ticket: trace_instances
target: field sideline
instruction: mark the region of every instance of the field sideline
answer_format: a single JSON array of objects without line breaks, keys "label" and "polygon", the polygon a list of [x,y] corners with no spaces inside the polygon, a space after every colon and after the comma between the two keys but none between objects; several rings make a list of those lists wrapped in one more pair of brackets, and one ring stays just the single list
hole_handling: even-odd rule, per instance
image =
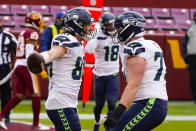
[{"label": "field sideline", "polygon": [[[166,131],[164,130],[171,131],[185,131],[183,130],[191,131],[195,131],[196,129],[196,105],[191,101],[169,101],[168,114],[168,115],[164,123],[152,131]],[[83,102],[79,101],[78,109],[79,115],[81,119],[81,125],[83,130],[88,131],[92,130],[93,124],[94,122],[93,117],[93,113],[94,101],[90,101],[86,104],[86,108],[82,110],[82,103]],[[18,106],[14,108],[12,112],[11,119],[14,120],[28,122],[32,122],[32,113],[31,100],[26,100],[21,102]],[[42,105],[40,117],[40,122],[43,124],[48,125],[52,125],[51,121],[50,120],[49,121],[45,112],[45,105],[44,107],[45,100],[42,100]],[[106,115],[107,110],[106,105],[103,110],[102,117],[102,122],[103,124],[105,113]],[[104,131],[104,129],[102,125],[100,131]],[[20,117],[22,116],[20,115],[24,116],[26,117]]]}]

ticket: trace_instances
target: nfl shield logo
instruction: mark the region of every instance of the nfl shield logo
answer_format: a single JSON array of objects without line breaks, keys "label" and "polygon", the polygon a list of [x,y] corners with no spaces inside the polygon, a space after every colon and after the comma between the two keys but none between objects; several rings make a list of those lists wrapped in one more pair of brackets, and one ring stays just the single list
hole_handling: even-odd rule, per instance
[{"label": "nfl shield logo", "polygon": [[90,4],[93,6],[96,5],[96,0],[90,0]]}]

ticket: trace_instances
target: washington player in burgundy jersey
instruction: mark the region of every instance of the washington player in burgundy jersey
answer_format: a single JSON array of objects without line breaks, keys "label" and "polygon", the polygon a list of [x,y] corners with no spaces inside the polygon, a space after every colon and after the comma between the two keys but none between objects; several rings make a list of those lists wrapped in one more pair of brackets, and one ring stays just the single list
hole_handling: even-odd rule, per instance
[{"label": "washington player in burgundy jersey", "polygon": [[29,72],[26,62],[26,58],[27,58],[29,54],[36,50],[38,46],[38,42],[40,33],[39,32],[43,25],[43,21],[42,15],[38,12],[33,11],[29,13],[28,13],[26,17],[25,18],[25,24],[27,28],[23,31],[20,34],[18,40],[18,45],[16,55],[15,71],[14,72],[16,76],[16,83],[15,87],[16,95],[10,99],[7,105],[5,106],[0,114],[0,127],[6,129],[8,129],[7,128],[2,120],[8,112],[16,106],[23,98],[24,100],[26,89],[27,91],[28,89],[32,96],[32,100],[33,118],[33,123],[32,128],[35,129],[41,129],[39,130],[50,129],[47,127],[43,127],[39,126],[39,117],[41,104],[40,103],[40,93],[39,88],[37,75],[33,74],[34,73]]}]

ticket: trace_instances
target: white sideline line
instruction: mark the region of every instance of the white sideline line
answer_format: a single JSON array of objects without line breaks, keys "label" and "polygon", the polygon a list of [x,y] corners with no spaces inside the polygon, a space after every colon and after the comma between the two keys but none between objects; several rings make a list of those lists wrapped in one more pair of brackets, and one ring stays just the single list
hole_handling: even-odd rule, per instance
[{"label": "white sideline line", "polygon": [[[32,125],[33,124],[29,122],[25,122],[12,120],[10,121],[14,123],[19,123],[28,125]],[[54,129],[54,126],[42,124],[41,125],[47,126],[51,128],[52,126]],[[84,131],[90,131],[88,130],[81,130]]]},{"label": "white sideline line", "polygon": [[[196,121],[196,115],[187,115],[189,116],[185,115],[187,116],[177,115],[168,115],[165,120],[172,121]],[[33,119],[33,114],[31,113],[11,113],[11,114],[10,118],[13,119]],[[92,114],[88,115],[90,114],[79,114],[79,118],[83,120],[87,120],[94,119],[94,115]],[[49,119],[46,113],[40,113],[40,119]],[[107,115],[101,115],[101,119],[105,119],[104,117]]]}]

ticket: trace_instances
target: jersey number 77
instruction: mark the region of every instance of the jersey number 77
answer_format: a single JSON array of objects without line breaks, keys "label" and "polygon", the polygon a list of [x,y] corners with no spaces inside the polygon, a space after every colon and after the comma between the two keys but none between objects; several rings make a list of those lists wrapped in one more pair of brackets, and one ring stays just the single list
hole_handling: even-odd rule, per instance
[{"label": "jersey number 77", "polygon": [[[157,71],[157,72],[154,78],[154,81],[159,81],[162,74],[163,68],[163,53],[161,52],[155,52],[154,60],[155,62],[159,60],[160,63],[160,67]],[[160,58],[161,59],[159,59],[159,58]]]}]

